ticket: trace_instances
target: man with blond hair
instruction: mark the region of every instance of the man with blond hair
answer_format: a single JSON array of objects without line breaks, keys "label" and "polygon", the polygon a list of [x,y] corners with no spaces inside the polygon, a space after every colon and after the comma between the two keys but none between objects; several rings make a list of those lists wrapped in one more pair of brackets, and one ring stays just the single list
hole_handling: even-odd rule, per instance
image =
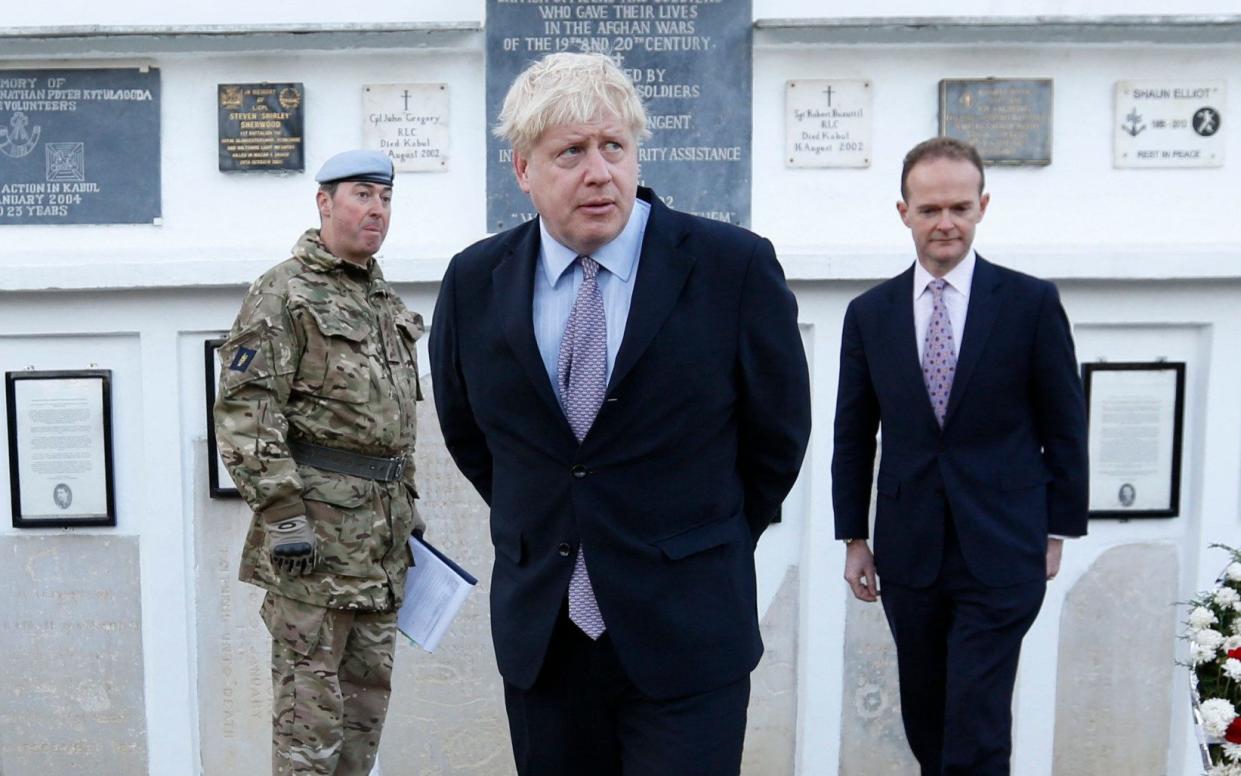
[{"label": "man with blond hair", "polygon": [[671,210],[638,181],[638,144],[646,134],[646,115],[632,84],[610,59],[599,55],[556,54],[534,63],[517,77],[506,98],[496,132],[511,143],[516,182],[532,199],[539,218],[473,245],[454,257],[443,280],[430,336],[434,395],[446,443],[456,462],[490,506],[495,559],[491,595],[493,634],[520,775],[722,776],[739,773],[751,672],[763,651],[757,621],[753,548],[797,477],[809,434],[808,374],[796,320],[796,305],[769,241],[742,229]]}]

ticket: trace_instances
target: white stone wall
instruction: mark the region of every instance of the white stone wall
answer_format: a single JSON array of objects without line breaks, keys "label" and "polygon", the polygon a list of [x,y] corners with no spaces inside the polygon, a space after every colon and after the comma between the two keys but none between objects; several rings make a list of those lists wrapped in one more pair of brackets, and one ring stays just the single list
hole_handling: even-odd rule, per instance
[{"label": "white stone wall", "polygon": [[[1241,43],[1106,44],[1023,41],[970,45],[970,25],[960,22],[953,43],[793,43],[759,27],[754,58],[753,228],[774,240],[797,294],[814,387],[814,433],[805,469],[783,515],[759,546],[761,607],[768,623],[794,623],[764,681],[776,698],[795,677],[796,715],[774,700],[759,707],[762,748],[780,759],[791,741],[796,774],[817,776],[857,770],[868,729],[857,717],[854,647],[884,642],[874,613],[849,606],[841,579],[843,551],[832,539],[829,463],[841,316],[849,298],[910,263],[909,238],[894,213],[901,154],[936,129],[937,81],[945,77],[1025,76],[1055,79],[1055,137],[1051,167],[988,170],[992,206],[979,231],[979,249],[1001,263],[1057,280],[1076,333],[1080,360],[1184,360],[1188,366],[1181,518],[1092,524],[1090,537],[1067,545],[1065,565],[1026,644],[1018,689],[1015,775],[1042,776],[1109,772],[1066,769],[1054,754],[1084,752],[1106,766],[1107,743],[1075,747],[1062,720],[1108,708],[1111,698],[1057,697],[1067,675],[1104,689],[1111,678],[1090,670],[1090,640],[1121,640],[1107,608],[1074,602],[1074,591],[1108,590],[1141,573],[1107,558],[1156,558],[1180,601],[1214,577],[1220,561],[1205,545],[1241,535],[1241,375],[1235,352],[1241,337],[1241,177]],[[482,2],[420,2],[350,7],[324,2],[301,2],[299,18],[287,18],[285,7],[241,2],[186,4],[131,2],[19,4],[0,18],[0,69],[147,62],[162,71],[163,225],[157,226],[4,227],[0,237],[0,368],[113,368],[118,527],[71,533],[137,539],[146,753],[151,774],[198,774],[207,761],[199,711],[215,678],[199,674],[214,598],[204,579],[218,555],[210,516],[230,512],[203,507],[200,451],[205,436],[201,340],[229,326],[246,283],[285,254],[298,233],[314,220],[312,171],[332,152],[361,142],[361,84],[419,81],[448,83],[451,97],[451,159],[448,173],[402,176],[383,264],[409,305],[429,318],[439,278],[452,252],[485,234]],[[1228,160],[1223,168],[1203,170],[1115,170],[1111,164],[1112,98],[1117,79],[1180,77],[1225,81],[1233,96],[1224,116]],[[306,84],[306,174],[227,176],[216,171],[216,83],[297,80]],[[873,166],[862,170],[793,170],[783,167],[783,94],[787,79],[868,78],[875,87]],[[224,44],[207,38],[31,38],[30,29],[58,25],[279,25],[336,25],[299,49],[287,40]],[[1166,760],[1150,773],[1194,774],[1182,673],[1147,690],[1140,703],[1165,711]],[[956,2],[934,8],[937,16],[1163,13],[1155,2]],[[754,0],[755,19],[920,15],[926,9],[909,2],[823,4],[809,0]],[[412,45],[372,44],[342,26],[463,23],[466,30],[434,33]],[[1177,9],[1196,15],[1237,14],[1233,1],[1196,0]],[[879,686],[885,666],[881,652],[863,666]],[[19,533],[0,515],[0,547],[13,544]],[[0,449],[0,482],[8,478],[7,451]],[[775,724],[791,726],[785,743],[772,733]],[[1167,602],[1145,600],[1148,612]]]}]

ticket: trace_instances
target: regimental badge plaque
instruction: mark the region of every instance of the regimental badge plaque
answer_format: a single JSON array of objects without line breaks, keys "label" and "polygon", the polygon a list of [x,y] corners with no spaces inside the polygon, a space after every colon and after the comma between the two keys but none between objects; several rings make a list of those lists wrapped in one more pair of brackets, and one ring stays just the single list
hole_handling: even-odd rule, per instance
[{"label": "regimental badge plaque", "polygon": [[1224,118],[1226,89],[1224,81],[1120,81],[1116,83],[1114,126],[1114,166],[1118,168],[1138,167],[1150,168],[1223,167],[1225,152],[1225,133],[1220,131]]},{"label": "regimental badge plaque", "polygon": [[1051,163],[1052,141],[1053,83],[1051,79],[988,79],[944,79],[940,81],[939,108],[939,134],[969,142],[977,148],[986,164],[1043,166]]},{"label": "regimental badge plaque", "polygon": [[304,88],[302,83],[218,84],[219,170],[223,172],[304,171]]}]

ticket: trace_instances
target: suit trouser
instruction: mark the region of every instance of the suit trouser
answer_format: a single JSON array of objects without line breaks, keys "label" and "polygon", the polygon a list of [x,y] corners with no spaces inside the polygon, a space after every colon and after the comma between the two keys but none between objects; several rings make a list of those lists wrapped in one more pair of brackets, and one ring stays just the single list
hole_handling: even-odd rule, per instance
[{"label": "suit trouser", "polygon": [[567,607],[562,607],[544,663],[534,686],[525,691],[505,682],[505,698],[517,769],[520,776],[721,776],[739,774],[750,689],[749,676],[719,688],[680,698],[654,699],[642,694],[625,675],[608,634],[593,642],[568,620]]},{"label": "suit trouser", "polygon": [[367,776],[373,767],[389,702],[396,628],[396,612],[370,613],[327,609],[268,593],[262,605],[262,617],[273,637],[272,660],[273,700],[273,775]]},{"label": "suit trouser", "polygon": [[1012,716],[1011,706],[1022,639],[1038,615],[1047,585],[1043,579],[1006,587],[987,587],[969,573],[949,516],[947,520],[944,552],[939,577],[928,587],[914,588],[881,580],[883,607],[896,644],[903,721],[909,743],[924,776],[1005,776],[1010,773]]}]

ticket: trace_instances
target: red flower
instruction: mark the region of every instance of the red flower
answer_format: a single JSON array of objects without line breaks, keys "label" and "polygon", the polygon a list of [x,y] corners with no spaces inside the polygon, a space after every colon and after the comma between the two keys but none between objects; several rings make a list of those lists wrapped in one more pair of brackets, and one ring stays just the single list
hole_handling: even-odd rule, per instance
[{"label": "red flower", "polygon": [[1241,745],[1241,717],[1237,717],[1229,726],[1225,732],[1224,737],[1228,742]]},{"label": "red flower", "polygon": [[1241,660],[1241,647],[1236,648],[1227,652],[1227,657]]}]

